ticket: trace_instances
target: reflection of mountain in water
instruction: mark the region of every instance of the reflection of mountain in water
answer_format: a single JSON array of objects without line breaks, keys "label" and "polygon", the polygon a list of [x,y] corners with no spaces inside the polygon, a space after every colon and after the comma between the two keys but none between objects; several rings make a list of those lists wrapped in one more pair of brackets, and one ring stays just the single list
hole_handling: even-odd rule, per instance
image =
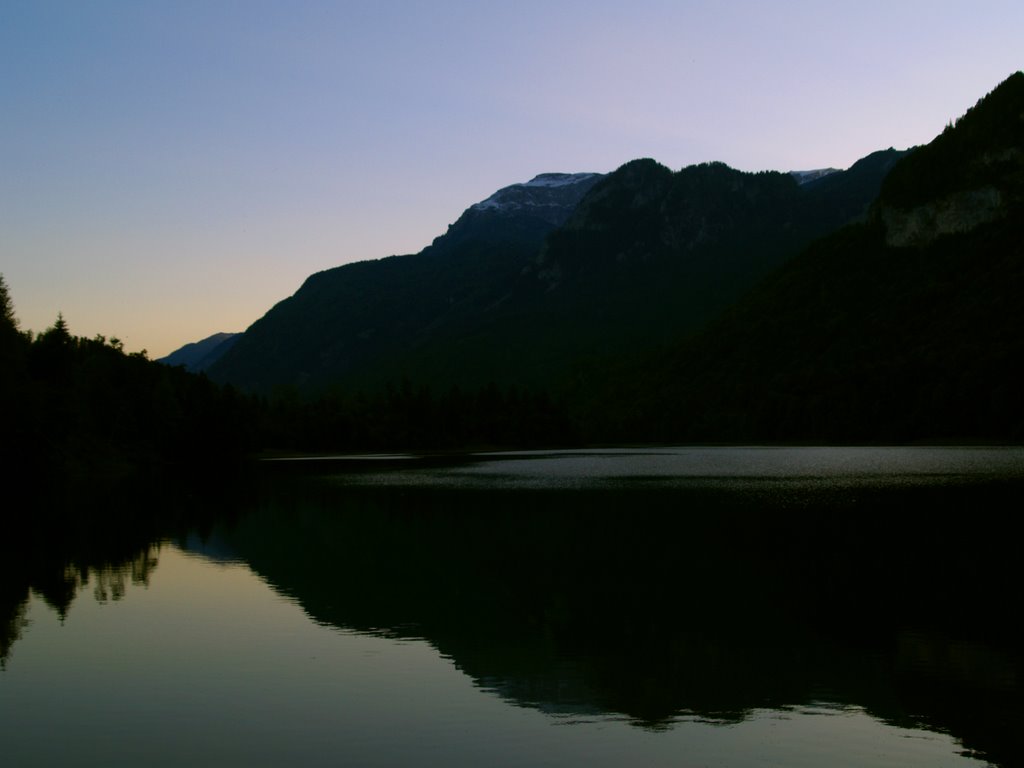
[{"label": "reflection of mountain in water", "polygon": [[[970,749],[1003,766],[1020,765],[1021,659],[1015,609],[1020,587],[1018,541],[1004,530],[1007,500],[1019,498],[1020,485],[921,486],[895,491],[861,487],[832,490],[805,485],[771,492],[722,488],[626,489],[502,492],[405,487],[349,488],[300,477],[277,484],[245,515],[211,529],[211,516],[193,504],[139,514],[138,503],[107,501],[48,519],[26,514],[0,549],[0,661],[17,639],[30,589],[63,614],[87,580],[99,599],[115,599],[131,580],[146,582],[155,564],[150,544],[171,536],[218,560],[242,560],[321,623],[367,633],[424,638],[480,686],[512,704],[575,718],[620,713],[642,728],[659,729],[682,717],[731,724],[767,708],[785,709],[823,702],[859,708],[892,724],[948,731]],[[205,528],[198,537],[185,535],[200,520]],[[233,509],[236,503],[221,499],[212,506]]]},{"label": "reflection of mountain in water", "polygon": [[516,704],[564,714],[621,713],[643,727],[660,728],[682,716],[734,723],[760,708],[798,706],[821,700],[858,706],[893,724],[949,730],[967,745],[1008,766],[1018,761],[1014,735],[1022,713],[1016,655],[997,650],[1019,639],[1005,601],[1016,592],[1015,545],[994,526],[1014,489],[999,485],[830,492],[805,488],[796,495],[718,490],[515,492],[398,488],[348,488],[297,481],[225,533],[225,541],[276,589],[296,599],[317,622],[364,632],[425,638],[482,687]]}]

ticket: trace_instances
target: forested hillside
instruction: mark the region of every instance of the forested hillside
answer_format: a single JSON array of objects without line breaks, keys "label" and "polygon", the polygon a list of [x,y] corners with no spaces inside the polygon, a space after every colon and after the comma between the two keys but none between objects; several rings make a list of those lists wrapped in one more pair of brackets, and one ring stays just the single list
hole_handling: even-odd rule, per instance
[{"label": "forested hillside", "polygon": [[978,440],[1019,441],[1024,437],[1024,408],[1020,395],[1024,382],[1024,224],[1024,75],[1018,72],[930,144],[914,151],[894,167],[867,219],[817,242],[724,315],[709,331],[673,347],[641,368],[610,372],[608,386],[581,409],[580,417],[604,437],[662,440],[762,440],[851,441]]}]

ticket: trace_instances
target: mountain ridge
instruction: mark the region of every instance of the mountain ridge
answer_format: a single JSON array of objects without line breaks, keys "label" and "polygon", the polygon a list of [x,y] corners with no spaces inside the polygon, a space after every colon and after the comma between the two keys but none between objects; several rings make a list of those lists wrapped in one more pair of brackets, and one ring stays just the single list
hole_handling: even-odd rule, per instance
[{"label": "mountain ridge", "polygon": [[[346,265],[310,276],[296,294],[275,306],[209,371],[213,378],[263,392],[281,385],[315,389],[334,384],[372,387],[407,377],[432,386],[479,386],[493,380],[525,386],[551,387],[567,376],[575,359],[645,344],[647,333],[665,341],[700,324],[807,241],[863,214],[889,166],[868,160],[802,185],[787,172],[748,174],[714,162],[673,172],[652,160],[633,160],[610,174],[541,174],[528,182],[506,187],[467,209],[445,233],[417,254]],[[686,296],[666,294],[666,286],[680,285]],[[659,297],[652,304],[643,294],[653,286]],[[893,162],[899,153],[889,149],[881,155]]]},{"label": "mountain ridge", "polygon": [[204,371],[229,350],[241,335],[241,332],[218,332],[195,342],[188,343],[161,358],[157,359],[158,362],[173,366],[180,365],[193,372],[199,372]]},{"label": "mountain ridge", "polygon": [[549,186],[510,185],[494,194],[514,194],[519,202],[532,193],[544,204],[535,206],[468,208],[445,232],[419,253],[343,265],[311,275],[294,295],[279,302],[247,330],[236,346],[210,369],[211,377],[256,390],[268,390],[275,386],[322,387],[337,376],[405,354],[429,328],[459,323],[463,314],[476,312],[500,299],[497,286],[511,282],[546,235],[598,178],[599,174],[579,174],[552,194]]},{"label": "mountain ridge", "polygon": [[[928,145],[914,149],[893,168],[866,217],[818,241],[764,281],[703,333],[632,369],[608,372],[609,384],[577,418],[604,420],[597,433],[660,440],[887,442],[967,440],[1016,442],[1024,438],[1024,409],[1017,394],[1024,385],[1024,312],[1018,299],[1024,283],[1024,76],[1017,72]],[[910,236],[906,212],[918,217],[921,236]],[[995,190],[979,209],[974,196],[977,190]],[[621,400],[632,404],[627,414],[613,405]]]}]

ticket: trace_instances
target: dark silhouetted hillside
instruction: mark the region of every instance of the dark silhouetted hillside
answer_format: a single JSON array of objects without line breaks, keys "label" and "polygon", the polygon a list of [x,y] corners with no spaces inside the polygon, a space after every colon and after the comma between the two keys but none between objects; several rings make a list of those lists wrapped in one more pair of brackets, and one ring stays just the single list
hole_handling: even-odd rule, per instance
[{"label": "dark silhouetted hillside", "polygon": [[234,345],[241,334],[220,332],[212,335],[197,342],[187,344],[163,358],[156,361],[173,366],[183,366],[188,370],[195,372],[205,371]]},{"label": "dark silhouetted hillside", "polygon": [[762,284],[704,334],[636,370],[619,370],[609,376],[610,384],[586,406],[587,418],[603,419],[602,435],[665,440],[805,440],[810,441],[1021,440],[1024,435],[1024,302],[1024,76],[1018,72],[930,144],[915,150],[894,167],[867,219],[818,242]]},{"label": "dark silhouetted hillside", "polygon": [[448,232],[419,254],[348,265],[311,276],[299,291],[255,323],[229,352],[209,370],[212,377],[254,390],[270,391],[282,385],[315,392],[333,385],[372,389],[405,379],[439,389],[488,385],[556,389],[591,359],[630,355],[673,340],[706,322],[761,278],[815,238],[863,215],[899,152],[890,150],[872,155],[850,168],[802,185],[789,173],[743,173],[716,162],[673,172],[649,159],[631,162],[604,178],[591,174],[541,176],[526,185],[515,185],[468,209]]}]

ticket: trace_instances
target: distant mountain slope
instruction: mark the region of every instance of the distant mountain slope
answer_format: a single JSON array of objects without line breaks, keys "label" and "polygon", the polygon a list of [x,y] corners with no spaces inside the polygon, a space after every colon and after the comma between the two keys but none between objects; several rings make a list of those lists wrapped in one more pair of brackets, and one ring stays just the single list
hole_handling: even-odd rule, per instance
[{"label": "distant mountain slope", "polygon": [[477,386],[488,383],[552,386],[564,380],[578,362],[595,356],[629,354],[672,339],[708,320],[758,279],[813,239],[863,215],[887,172],[902,153],[889,149],[866,158],[847,171],[829,174],[803,184],[785,173],[747,174],[717,163],[691,167],[675,173],[649,159],[631,162],[604,178],[596,174],[547,174],[505,189],[468,209],[448,231],[420,254],[349,265],[311,276],[297,293],[268,312],[210,372],[216,378],[263,391],[281,384],[313,389],[335,383],[369,387],[404,378],[437,386]]},{"label": "distant mountain slope", "polygon": [[[819,242],[765,282],[706,333],[643,367],[644,387],[633,385],[637,370],[623,371],[592,405],[594,413],[606,413],[608,433],[643,434],[649,439],[905,441],[943,439],[1024,440],[1024,289],[1024,74],[1017,72],[931,143],[912,152],[893,169],[867,219]],[[629,412],[614,405],[629,401]]]},{"label": "distant mountain slope", "polygon": [[466,210],[447,232],[418,254],[349,264],[310,276],[294,296],[282,301],[249,328],[234,349],[210,369],[211,376],[254,390],[268,390],[280,384],[314,389],[339,381],[379,381],[374,372],[403,367],[399,362],[429,338],[443,334],[500,301],[549,232],[562,223],[601,175],[589,174],[544,174],[526,183],[509,186]]},{"label": "distant mountain slope", "polygon": [[183,366],[188,370],[195,372],[205,371],[234,345],[241,334],[220,332],[199,341],[187,344],[157,361],[172,366]]}]

